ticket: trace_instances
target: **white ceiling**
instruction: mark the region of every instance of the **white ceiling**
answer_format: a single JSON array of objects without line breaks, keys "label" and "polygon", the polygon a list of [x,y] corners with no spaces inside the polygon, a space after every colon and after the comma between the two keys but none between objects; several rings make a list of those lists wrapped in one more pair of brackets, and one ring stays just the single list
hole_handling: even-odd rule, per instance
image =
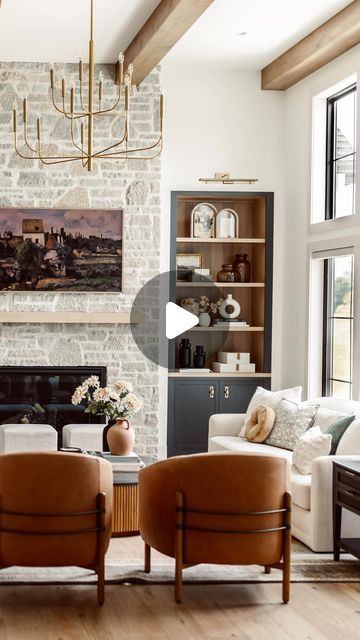
[{"label": "white ceiling", "polygon": [[[317,27],[346,6],[353,0],[216,0],[167,55],[167,60],[182,60],[191,59],[195,61],[242,69],[261,69]],[[244,36],[235,35],[246,31]]]},{"label": "white ceiling", "polygon": [[[80,51],[87,57],[89,29],[90,0],[3,0],[0,12],[0,61],[31,61],[74,62],[78,60]],[[160,0],[94,0],[95,38],[95,57],[97,62],[115,62],[120,50],[124,50],[157,6]]]},{"label": "white ceiling", "polygon": [[[285,50],[351,2],[347,0],[216,0],[169,53],[166,59],[210,64],[245,69],[260,69]],[[3,0],[0,12],[0,61],[40,61],[63,62],[77,61],[80,51],[87,54],[89,0]],[[125,48],[159,3],[159,0],[95,0],[95,56],[97,62],[115,62],[120,49]],[[237,33],[245,31],[247,35],[238,37]]]}]

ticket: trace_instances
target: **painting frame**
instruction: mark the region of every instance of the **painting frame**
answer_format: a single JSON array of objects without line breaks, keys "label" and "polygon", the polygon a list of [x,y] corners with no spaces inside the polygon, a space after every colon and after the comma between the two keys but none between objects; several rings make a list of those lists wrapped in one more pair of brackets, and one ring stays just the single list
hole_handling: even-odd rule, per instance
[{"label": "painting frame", "polygon": [[[15,293],[67,293],[71,294],[92,293],[100,294],[117,293],[124,293],[124,208],[91,208],[59,207],[55,208],[43,207],[0,207],[0,293],[10,292]],[[42,274],[29,277],[26,270],[24,275],[12,276],[10,268],[10,277],[4,279],[4,245],[11,243],[17,247],[26,240],[31,240],[32,252],[36,243],[47,255],[42,257],[48,274],[50,265],[56,272],[49,274],[51,283],[45,284]],[[14,266],[13,270],[20,269],[18,255],[8,251],[6,257]],[[8,233],[4,232],[4,216],[8,217]],[[54,231],[50,222],[59,219],[59,225]],[[19,235],[19,217],[22,225],[20,237],[14,233],[17,222],[17,231]],[[68,270],[72,277],[68,278],[65,286],[64,272]],[[63,264],[55,266],[59,253]],[[84,232],[76,231],[80,224],[84,224]],[[60,226],[63,215],[65,224]],[[113,238],[110,229],[115,229]],[[109,237],[103,235],[104,228]],[[66,265],[70,260],[71,266]]]},{"label": "painting frame", "polygon": [[[204,257],[202,253],[197,254],[191,253],[176,253],[176,277],[178,282],[185,281],[190,281],[195,269],[197,268],[201,269],[203,266]],[[181,265],[181,259],[183,262]]]}]

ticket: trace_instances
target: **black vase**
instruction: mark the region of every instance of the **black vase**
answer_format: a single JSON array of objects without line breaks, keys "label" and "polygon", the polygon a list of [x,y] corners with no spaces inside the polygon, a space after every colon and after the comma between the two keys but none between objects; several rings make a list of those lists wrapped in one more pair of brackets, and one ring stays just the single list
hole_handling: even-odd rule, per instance
[{"label": "black vase", "polygon": [[107,434],[111,426],[112,426],[116,423],[116,419],[112,419],[114,420],[109,420],[107,424],[105,426],[104,424],[103,437],[103,452],[110,452],[110,449],[107,440]]},{"label": "black vase", "polygon": [[204,346],[196,346],[196,349],[194,353],[193,360],[193,364],[195,368],[205,368],[206,354],[203,347]]},{"label": "black vase", "polygon": [[179,350],[179,367],[182,368],[190,368],[191,366],[191,345],[189,339],[183,338],[181,342]]}]

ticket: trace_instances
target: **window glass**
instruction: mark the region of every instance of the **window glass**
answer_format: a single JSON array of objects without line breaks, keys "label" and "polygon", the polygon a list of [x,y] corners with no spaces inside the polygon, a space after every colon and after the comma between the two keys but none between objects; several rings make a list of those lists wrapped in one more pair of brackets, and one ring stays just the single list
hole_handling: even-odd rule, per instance
[{"label": "window glass", "polygon": [[324,327],[323,370],[323,393],[330,396],[347,398],[351,398],[353,357],[353,327],[354,317],[353,313],[354,283],[354,256],[340,256],[325,260],[324,277]]},{"label": "window glass", "polygon": [[327,99],[327,136],[326,153],[327,157],[326,168],[326,218],[328,219],[344,217],[355,213],[355,183],[356,161],[356,84]]}]

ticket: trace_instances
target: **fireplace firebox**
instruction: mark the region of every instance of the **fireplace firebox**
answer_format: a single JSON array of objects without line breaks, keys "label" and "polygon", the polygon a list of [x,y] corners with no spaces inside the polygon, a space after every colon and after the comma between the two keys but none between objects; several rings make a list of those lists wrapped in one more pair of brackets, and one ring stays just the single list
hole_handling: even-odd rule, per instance
[{"label": "fireplace firebox", "polygon": [[94,422],[103,423],[106,419],[85,413],[85,406],[81,405],[74,406],[71,402],[71,397],[75,388],[91,375],[99,376],[101,386],[106,386],[106,367],[98,366],[87,367],[83,366],[22,366],[18,367],[4,366],[0,368],[0,423],[13,421],[17,423],[22,421],[37,422],[43,421],[53,426],[58,432],[59,448],[62,444],[62,428],[64,424],[73,423]]}]

